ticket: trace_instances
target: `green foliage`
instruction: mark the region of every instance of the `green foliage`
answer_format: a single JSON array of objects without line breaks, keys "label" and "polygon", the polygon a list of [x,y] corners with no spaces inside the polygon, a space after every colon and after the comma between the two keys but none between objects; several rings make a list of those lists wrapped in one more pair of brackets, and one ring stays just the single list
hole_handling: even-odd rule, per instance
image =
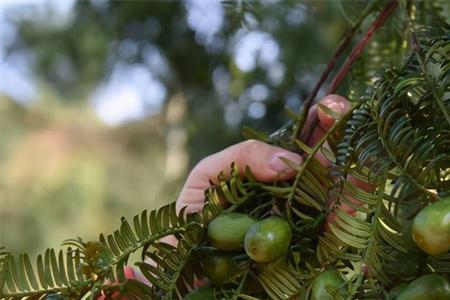
[{"label": "green foliage", "polygon": [[[127,281],[124,272],[124,267],[127,263],[130,254],[139,249],[143,249],[141,254],[159,264],[157,268],[145,263],[137,263],[140,269],[153,285],[166,290],[173,289],[176,282],[183,270],[192,250],[202,239],[204,233],[202,219],[195,215],[185,216],[184,209],[177,215],[174,203],[153,211],[149,214],[145,211],[133,219],[133,230],[127,220],[123,219],[120,228],[113,233],[105,236],[101,234],[98,242],[84,242],[80,239],[71,239],[64,242],[62,246],[68,246],[67,251],[61,250],[57,257],[53,249],[48,249],[43,256],[38,256],[37,263],[38,281],[27,254],[17,257],[4,253],[1,262],[2,297],[6,299],[20,299],[26,295],[43,296],[59,293],[70,298],[81,298],[87,294],[93,297],[101,291],[107,292],[111,288],[118,288],[123,286],[131,295],[138,297],[143,293],[150,293],[148,287],[135,281]],[[180,240],[179,247],[175,248],[158,240],[172,234]],[[117,282],[111,287],[107,282]]]},{"label": "green foliage", "polygon": [[[199,213],[176,212],[174,203],[149,213],[145,211],[133,219],[132,225],[123,218],[119,229],[106,236],[101,234],[98,242],[85,242],[80,239],[65,241],[66,251],[47,250],[43,256],[38,256],[35,270],[26,254],[17,256],[0,252],[0,299],[40,299],[45,296],[66,299],[95,298],[101,294],[113,296],[117,291],[131,299],[181,299],[195,288],[195,279],[203,277],[204,273],[195,262],[206,245],[205,231],[210,220],[221,213],[238,212],[260,219],[273,215],[285,216],[293,230],[293,240],[284,259],[267,264],[255,264],[245,255],[235,255],[233,259],[237,269],[228,283],[213,290],[216,299],[310,299],[314,279],[326,269],[336,269],[347,278],[342,286],[325,288],[336,299],[342,299],[341,290],[352,299],[388,298],[388,291],[403,278],[388,266],[400,262],[404,254],[418,253],[418,274],[439,273],[448,277],[450,262],[448,253],[433,258],[416,250],[405,231],[411,219],[424,205],[437,200],[450,192],[450,42],[447,25],[436,15],[430,21],[411,16],[415,3],[401,7],[408,25],[404,30],[412,42],[401,68],[390,66],[374,75],[367,69],[359,74],[371,75],[371,82],[364,94],[353,103],[353,108],[334,125],[315,146],[310,147],[292,135],[301,116],[294,115],[293,121],[269,137],[251,130],[249,134],[305,155],[304,163],[299,166],[289,161],[284,162],[297,171],[295,179],[270,183],[257,182],[248,168],[242,177],[237,165],[233,165],[230,178],[219,173],[218,182],[205,192],[205,208]],[[141,251],[142,261],[136,264],[151,286],[126,277],[124,271],[131,253]],[[327,168],[319,162],[316,154],[321,154],[333,167]],[[178,241],[175,247],[160,239],[170,237]],[[248,287],[253,279],[261,289]],[[324,220],[331,216],[335,217],[323,228]]]}]

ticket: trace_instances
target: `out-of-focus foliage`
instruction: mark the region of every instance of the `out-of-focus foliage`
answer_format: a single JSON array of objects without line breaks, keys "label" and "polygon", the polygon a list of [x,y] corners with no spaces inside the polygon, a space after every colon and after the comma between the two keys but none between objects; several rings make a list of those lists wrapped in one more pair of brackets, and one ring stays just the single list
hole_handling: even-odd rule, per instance
[{"label": "out-of-focus foliage", "polygon": [[[5,298],[20,299],[28,294],[75,298],[90,294],[92,298],[105,291],[107,297],[118,287],[110,282],[118,282],[121,290],[137,299],[153,298],[180,299],[192,289],[198,262],[191,254],[201,246],[208,221],[223,210],[220,200],[229,201],[226,211],[240,210],[261,218],[272,212],[285,216],[299,239],[288,250],[286,263],[261,269],[247,258],[239,255],[239,270],[243,271],[240,285],[236,282],[214,291],[226,299],[240,298],[248,274],[256,278],[265,290],[255,293],[277,300],[296,295],[303,299],[309,298],[312,280],[323,268],[332,266],[346,274],[346,295],[356,299],[387,298],[392,284],[404,280],[402,269],[398,274],[394,264],[403,262],[402,255],[415,254],[409,261],[421,264],[412,277],[431,272],[448,273],[447,256],[433,258],[404,248],[409,242],[404,230],[410,222],[403,214],[413,206],[416,213],[423,205],[448,194],[449,180],[448,137],[450,118],[448,110],[449,27],[431,2],[379,1],[383,8],[376,20],[381,20],[399,5],[401,9],[383,29],[363,60],[364,64],[356,66],[349,88],[355,107],[341,121],[336,123],[314,148],[304,145],[294,133],[284,147],[306,152],[305,160],[292,181],[269,184],[255,182],[249,170],[243,179],[235,168],[230,179],[220,178],[220,183],[207,191],[205,207],[199,214],[176,214],[174,203],[150,212],[144,211],[129,222],[122,218],[120,228],[109,235],[100,235],[99,242],[85,242],[81,239],[69,239],[64,245],[70,247],[66,253],[49,250],[37,259],[40,290],[27,255],[9,255],[0,251],[1,284]],[[268,117],[281,113],[278,99],[285,99],[293,87],[303,86],[296,72],[291,74],[281,46],[285,46],[274,25],[263,32],[264,19],[281,11],[285,17],[298,2],[234,2],[225,2],[227,10],[237,10],[237,26],[225,24],[223,36],[201,30],[198,22],[220,6],[211,7],[206,12],[190,14],[200,2],[190,1],[183,3],[188,11],[186,31],[173,31],[169,28],[182,29],[178,12],[183,10],[178,2],[167,2],[174,20],[168,28],[175,40],[165,45],[165,38],[157,44],[169,68],[159,75],[148,69],[168,94],[162,112],[144,121],[108,128],[88,114],[84,115],[89,102],[83,100],[54,104],[47,99],[31,109],[7,104],[5,110],[19,115],[22,137],[9,136],[16,148],[6,149],[5,188],[12,196],[19,188],[7,190],[19,181],[24,194],[34,194],[37,211],[43,201],[58,199],[46,205],[45,210],[67,221],[69,208],[58,209],[59,199],[83,201],[88,203],[71,202],[80,228],[91,226],[83,211],[76,210],[81,206],[92,212],[106,199],[120,197],[122,182],[131,182],[123,194],[128,204],[131,195],[142,202],[141,192],[157,181],[163,196],[173,196],[175,182],[183,177],[188,161],[194,162],[201,146],[188,137],[207,138],[209,133],[222,137],[220,130],[229,129],[220,142],[233,138],[238,126],[246,123],[269,129],[279,121]],[[95,21],[103,27],[89,38],[93,41],[106,27],[120,28],[131,22],[133,34],[146,6],[138,2],[133,23],[127,19],[129,6],[113,2],[105,6],[76,4],[81,17],[96,11],[109,11],[108,19],[103,21],[100,12]],[[143,256],[156,262],[156,266],[141,262],[137,263],[143,275],[152,283],[152,287],[125,278],[124,269],[130,254],[141,247]],[[90,97],[83,92],[97,76],[87,71],[89,83],[78,80],[66,88],[59,88],[57,80],[49,76],[42,82],[61,98],[67,90],[83,99]],[[118,53],[127,54],[127,65],[142,67],[141,44],[130,35],[117,49]],[[103,64],[112,77],[126,63],[114,64],[109,61],[115,52],[112,46]],[[334,166],[335,179],[313,156],[320,150]],[[180,241],[176,248],[159,241],[161,237],[173,235]],[[189,60],[190,48],[181,43],[186,33],[197,48]],[[253,40],[253,48],[243,58],[239,56],[239,47],[248,46],[249,35]],[[328,229],[318,232],[325,217],[336,214]],[[54,70],[40,63],[47,58],[36,56],[36,71]],[[196,110],[209,113],[204,123],[197,124]],[[373,77],[377,64],[395,65]],[[97,221],[115,206],[98,207]],[[288,133],[297,132],[298,124],[293,121],[286,126]],[[347,176],[360,179],[369,190],[352,183]],[[229,83],[220,87],[216,82],[227,73]],[[346,18],[353,23],[352,12],[343,7]],[[149,167],[158,178],[144,177]],[[205,50],[205,56],[198,61],[198,49]],[[77,65],[80,74],[90,69]],[[163,144],[162,150],[152,152],[153,147]],[[319,2],[306,9],[322,8]],[[355,210],[356,214],[343,209],[345,205]],[[76,92],[69,91],[79,84],[82,88]],[[22,27],[24,42],[30,40]],[[224,38],[224,43],[213,42],[215,38]],[[368,85],[365,97],[358,97]],[[396,24],[396,16],[401,16],[403,21]],[[201,134],[205,126],[209,126],[205,136]],[[404,61],[404,48],[410,53]],[[251,108],[254,103],[260,104],[257,110]],[[325,141],[333,151],[324,149]],[[86,138],[95,130],[94,139]],[[313,54],[310,63],[318,63]],[[45,125],[35,130],[40,121]],[[361,86],[351,85],[357,80]],[[209,71],[200,71],[206,65]]]},{"label": "out-of-focus foliage", "polygon": [[[26,105],[16,103],[13,98],[0,94],[0,126],[1,130],[0,157],[0,244],[8,245],[11,251],[37,251],[60,242],[66,237],[79,235],[92,240],[97,233],[115,227],[118,215],[130,216],[146,208],[154,208],[175,199],[187,172],[198,160],[241,139],[240,127],[247,125],[270,132],[286,121],[285,104],[297,111],[342,35],[350,25],[341,13],[338,3],[322,1],[253,1],[251,8],[241,9],[238,2],[190,1],[76,1],[66,21],[55,24],[34,16],[35,11],[49,9],[48,19],[52,5],[34,4],[8,4],[3,7],[4,14],[18,30],[15,40],[6,47],[5,58],[25,52],[31,57],[30,64],[38,92],[33,102]],[[165,87],[166,93],[161,107],[147,109],[148,117],[111,127],[102,124],[95,115],[93,97],[100,87],[108,85],[116,71],[135,67],[140,68]],[[126,79],[127,74],[118,72],[119,79]],[[28,10],[28,17],[21,17]],[[153,93],[149,86],[146,92]]]},{"label": "out-of-focus foliage", "polygon": [[[165,201],[157,198],[163,193],[164,177],[159,175],[165,172],[164,157],[164,139],[161,122],[158,118],[144,121],[140,129],[131,124],[117,129],[108,129],[93,118],[80,113],[79,109],[60,108],[58,103],[50,104],[57,114],[53,116],[48,114],[46,106],[38,107],[31,111],[25,110],[11,102],[1,102],[1,114],[10,117],[2,120],[2,130],[5,138],[1,148],[3,157],[1,170],[2,182],[1,216],[2,244],[8,244],[21,249],[28,247],[39,249],[53,242],[59,243],[68,233],[75,237],[79,234],[94,236],[93,229],[110,228],[112,220],[124,212],[129,214],[148,205],[160,205]],[[138,148],[133,144],[133,140],[139,140]],[[148,188],[151,181],[153,188]],[[143,136],[152,137],[145,140]]]}]

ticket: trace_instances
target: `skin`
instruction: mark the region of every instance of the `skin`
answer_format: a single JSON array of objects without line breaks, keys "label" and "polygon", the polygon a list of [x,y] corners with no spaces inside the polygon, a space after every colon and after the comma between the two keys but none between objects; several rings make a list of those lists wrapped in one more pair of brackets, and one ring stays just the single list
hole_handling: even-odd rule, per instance
[{"label": "skin", "polygon": [[[245,170],[245,166],[249,166],[254,174],[255,178],[259,181],[266,182],[272,182],[276,180],[286,180],[295,176],[295,171],[286,166],[280,159],[281,156],[298,164],[303,163],[303,158],[297,154],[278,147],[272,146],[262,142],[254,140],[249,140],[229,147],[200,161],[189,174],[187,179],[177,200],[177,209],[181,210],[182,207],[187,206],[187,210],[191,212],[196,212],[202,209],[204,198],[204,191],[210,187],[210,181],[217,183],[217,174],[223,172],[225,176],[229,176],[231,171],[230,166],[232,162],[235,162],[241,171]],[[310,139],[307,143],[313,145],[332,127],[335,120],[315,105],[310,109],[310,116],[316,113],[319,119],[319,124],[314,131]],[[343,115],[350,109],[350,105],[346,99],[338,95],[328,95],[319,102],[328,107],[337,113]],[[325,165],[329,164],[322,156],[318,156],[319,160]]]},{"label": "skin", "polygon": [[[303,164],[303,158],[298,154],[255,140],[249,140],[233,145],[217,153],[211,155],[201,160],[190,172],[177,200],[177,212],[186,206],[186,212],[197,212],[202,209],[204,200],[204,192],[211,186],[211,182],[217,183],[217,175],[222,172],[226,178],[231,172],[230,164],[234,161],[242,173],[246,166],[250,167],[256,180],[263,182],[272,182],[278,180],[287,180],[295,177],[295,171],[286,166],[280,158],[281,157],[285,158],[299,165]],[[306,143],[310,146],[315,145],[332,126],[336,120],[315,104],[310,110],[305,126],[310,126],[312,118],[315,114],[319,120],[319,125],[314,130],[310,138]],[[320,104],[325,105],[339,115],[344,115],[351,107],[349,103],[344,97],[337,95],[328,95],[320,101]],[[147,284],[151,285],[141,274],[133,272],[131,268],[127,268],[133,273],[126,277],[135,278]],[[177,241],[173,236],[169,236],[161,240],[176,247]],[[323,165],[328,167],[329,163],[320,152],[316,156]],[[331,214],[326,223],[334,221],[335,216]],[[355,179],[355,184],[363,186],[363,183]],[[195,286],[200,286],[204,283],[200,281]],[[96,299],[105,299],[103,295]],[[154,266],[153,261],[147,261]]]},{"label": "skin", "polygon": [[[225,177],[230,176],[231,170],[230,166],[234,162],[242,173],[247,165],[251,169],[256,180],[263,182],[273,182],[279,180],[288,180],[296,176],[296,171],[288,167],[279,157],[285,158],[298,165],[303,164],[303,158],[298,154],[255,140],[248,140],[243,142],[233,145],[217,153],[211,155],[201,160],[192,170],[189,174],[181,191],[178,198],[176,207],[178,212],[185,206],[187,212],[196,212],[201,211],[204,201],[204,193],[212,184],[217,183],[217,175],[222,172]],[[314,130],[309,140],[305,141],[307,145],[314,146],[333,125],[336,121],[333,117],[329,115],[317,105],[311,107],[305,126],[311,126],[312,117],[317,116],[319,123]],[[349,102],[342,96],[331,94],[323,98],[320,103],[334,111],[338,115],[344,115],[350,110],[351,106]],[[329,163],[321,153],[317,153],[316,157],[324,166],[328,167]],[[171,236],[167,236],[162,241],[172,245],[176,246],[177,240]],[[356,185],[369,190],[370,187],[356,179],[352,179]],[[334,221],[333,215],[326,220],[325,231],[327,227],[326,224]],[[195,285],[200,286],[204,283],[200,281]]]},{"label": "skin", "polygon": [[[211,155],[201,160],[190,172],[177,200],[177,212],[186,206],[186,212],[196,212],[201,211],[204,201],[204,192],[211,186],[211,182],[217,183],[217,175],[222,172],[226,178],[232,173],[230,166],[234,161],[242,174],[246,166],[250,167],[256,180],[263,182],[273,182],[277,180],[287,180],[295,177],[295,171],[288,167],[279,157],[282,157],[291,161],[296,164],[301,165],[304,159],[298,154],[255,140],[249,140],[233,145],[217,153]],[[314,130],[310,138],[306,143],[310,146],[314,146],[333,125],[336,121],[333,117],[329,115],[317,105],[311,107],[305,126],[311,126],[311,121],[315,115],[319,118],[319,123]],[[326,106],[339,115],[343,115],[349,111],[351,107],[350,103],[342,96],[332,94],[325,97],[320,101],[320,104]],[[321,153],[317,153],[316,157],[325,166],[329,167],[329,162],[325,159]],[[172,245],[176,245],[177,241],[172,237],[165,237],[164,241]],[[356,179],[352,178],[355,184],[369,190],[370,187]],[[334,217],[331,213],[326,222],[334,222]]]}]

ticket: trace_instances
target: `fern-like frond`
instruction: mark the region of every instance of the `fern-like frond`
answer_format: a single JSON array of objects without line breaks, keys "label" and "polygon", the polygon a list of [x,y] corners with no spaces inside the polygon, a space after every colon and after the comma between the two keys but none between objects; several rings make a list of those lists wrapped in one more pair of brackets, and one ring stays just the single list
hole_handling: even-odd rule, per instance
[{"label": "fern-like frond", "polygon": [[428,257],[428,266],[431,271],[436,272],[446,273],[450,273],[450,253],[446,253],[441,255],[433,257],[433,256]]},{"label": "fern-like frond", "polygon": [[[329,224],[330,231],[325,233],[320,239],[317,251],[319,259],[323,263],[334,259],[338,259],[354,261],[363,261],[371,275],[385,283],[390,282],[388,274],[384,271],[389,259],[390,252],[394,250],[404,252],[406,251],[402,245],[401,232],[401,226],[386,205],[384,198],[384,186],[377,192],[369,192],[362,189],[349,181],[344,180],[342,189],[339,193],[334,211],[335,215],[334,221]],[[356,177],[361,181],[365,174],[356,174],[354,170],[350,175]],[[369,184],[367,177],[365,183]]]},{"label": "fern-like frond", "polygon": [[251,273],[264,289],[269,297],[274,300],[291,299],[296,295],[300,293],[301,286],[298,280],[297,280],[295,271],[288,267],[281,264],[270,264],[268,265],[260,266],[260,268],[253,273]]},{"label": "fern-like frond", "polygon": [[[329,130],[313,148],[311,148],[299,140],[294,141],[299,150],[305,153],[307,157],[303,163],[299,166],[290,166],[298,171],[292,185],[284,189],[284,193],[278,193],[278,196],[285,199],[286,216],[294,230],[304,233],[304,226],[311,227],[309,223],[317,223],[315,217],[328,210],[328,191],[333,187],[334,182],[329,169],[318,160],[318,155],[322,155],[323,159],[333,163],[335,158],[328,148],[327,141],[331,142],[335,139],[337,134],[342,128],[341,126],[346,118],[346,116]],[[290,165],[287,160],[286,164]]]},{"label": "fern-like frond", "polygon": [[168,244],[162,243],[154,244],[145,254],[147,258],[153,263],[143,262],[136,263],[142,273],[150,282],[153,286],[172,294],[172,297],[176,297],[176,289],[181,288],[176,285],[182,274],[184,280],[183,284],[188,284],[183,291],[184,293],[188,288],[193,289],[194,273],[185,272],[186,265],[191,258],[192,252],[199,243],[203,241],[203,236],[201,228],[198,229],[192,228],[193,232],[179,240],[177,247],[172,246]]},{"label": "fern-like frond", "polygon": [[[377,293],[384,293],[377,282],[385,285],[391,281],[386,266],[395,262],[398,258],[395,253],[406,252],[402,226],[397,213],[412,202],[419,204],[434,201],[438,196],[437,191],[449,190],[448,175],[449,164],[448,137],[449,125],[447,121],[449,110],[448,101],[450,50],[448,37],[423,43],[422,48],[408,62],[402,71],[390,68],[381,73],[359,108],[354,111],[343,134],[342,142],[337,145],[337,164],[341,178],[341,190],[337,190],[337,200],[334,207],[335,219],[320,239],[317,252],[319,260],[323,263],[339,260],[348,260],[363,261],[372,279],[360,283],[362,287],[372,283],[371,291]],[[377,191],[371,192],[359,186],[369,186],[374,183]],[[347,181],[349,175],[360,180],[357,185]],[[439,265],[445,270],[445,263]],[[431,260],[435,263],[439,260]]]},{"label": "fern-like frond", "polygon": [[[202,219],[197,215],[186,215],[184,209],[177,214],[174,202],[159,209],[149,212],[145,211],[133,219],[133,229],[125,218],[122,219],[120,228],[113,233],[106,236],[101,234],[98,242],[84,242],[80,239],[67,240],[64,245],[69,247],[65,254],[62,250],[56,255],[53,249],[47,250],[43,256],[39,255],[34,270],[27,255],[21,255],[17,257],[6,255],[1,260],[1,266],[0,283],[4,282],[1,299],[21,299],[29,295],[43,297],[52,294],[78,298],[88,294],[94,296],[109,290],[122,289],[126,285],[137,293],[148,293],[148,289],[144,288],[139,284],[128,280],[125,275],[124,268],[127,264],[130,254],[138,250],[142,250],[142,259],[149,258],[159,263],[158,271],[152,272],[147,271],[152,268],[150,264],[143,263],[139,265],[149,281],[154,284],[152,292],[156,294],[155,289],[167,290],[171,289],[181,273],[174,272],[174,266],[178,270],[183,270],[183,261],[188,261],[188,253],[199,243],[203,240],[204,226]],[[180,242],[177,248],[171,249],[169,245],[159,241],[163,238],[170,235],[175,236]],[[116,282],[108,288],[108,282]],[[76,290],[79,294],[73,295]]]},{"label": "fern-like frond", "polygon": [[[107,265],[116,267],[103,270],[102,275],[119,283],[126,283],[127,279],[123,271],[130,254],[142,248],[142,262],[137,263],[142,273],[152,285],[155,295],[159,289],[162,294],[168,291],[173,290],[194,248],[204,240],[204,225],[202,219],[197,215],[186,214],[183,208],[177,215],[175,202],[149,213],[145,212],[133,218],[133,230],[127,220],[123,218],[120,228],[108,236],[100,235],[100,241],[104,247],[104,252],[107,258]],[[172,236],[179,242],[176,247],[172,246],[161,241],[161,239],[168,236]]]},{"label": "fern-like frond", "polygon": [[416,33],[419,40],[424,42],[428,41],[432,41],[436,39],[442,38],[444,36],[448,35],[450,28],[449,24],[447,22],[444,9],[439,1],[434,0],[430,1],[415,1],[409,4],[409,10],[410,18],[414,20],[413,28]]},{"label": "fern-like frond", "polygon": [[0,277],[0,282],[4,283],[0,296],[3,299],[39,299],[44,298],[50,295],[56,295],[63,294],[75,298],[80,298],[89,291],[90,279],[87,274],[83,273],[83,267],[87,265],[85,257],[79,249],[73,250],[69,247],[66,251],[60,250],[57,256],[53,249],[48,249],[44,255],[39,255],[34,269],[28,255],[24,254],[18,256],[8,255],[2,259],[2,265]]},{"label": "fern-like frond", "polygon": [[[407,259],[402,257],[406,253],[416,269],[406,276],[408,280],[426,272],[450,273],[450,259],[448,253],[435,257],[428,257],[416,247],[411,238],[411,220],[421,207],[450,193],[450,45],[449,26],[444,22],[437,1],[401,1],[402,11],[381,29],[351,76],[350,97],[353,101],[351,111],[342,118],[326,107],[320,108],[326,113],[339,119],[313,147],[299,139],[309,135],[303,127],[309,105],[334,64],[330,65],[300,114],[291,114],[293,120],[270,136],[247,129],[247,135],[304,155],[301,166],[284,159],[285,164],[297,172],[293,179],[268,183],[257,182],[249,169],[233,164],[230,175],[219,174],[218,178],[205,193],[204,207],[200,213],[187,213],[185,209],[177,211],[175,203],[136,215],[131,222],[122,217],[119,228],[110,234],[101,234],[98,241],[86,242],[79,238],[65,241],[59,253],[49,248],[33,265],[26,254],[14,256],[0,248],[0,299],[94,299],[103,294],[107,300],[118,294],[129,299],[146,299],[179,300],[196,288],[195,280],[206,276],[207,267],[201,252],[209,247],[205,235],[208,223],[222,213],[235,211],[259,219],[274,215],[287,219],[293,229],[292,240],[285,255],[278,263],[263,264],[251,260],[242,249],[228,253],[232,270],[227,280],[211,288],[215,299],[296,299],[307,300],[311,297],[313,281],[324,270],[334,268],[347,277],[341,287],[326,286],[326,291],[336,299],[387,299],[391,283],[406,279],[395,266]],[[256,17],[260,4],[254,1],[224,1],[228,11],[235,11],[245,21],[247,12]],[[141,250],[141,262],[135,263],[149,285],[127,277],[124,270],[129,263],[130,255]],[[355,58],[353,50],[337,77],[341,79]],[[374,31],[388,15],[382,13],[371,26]],[[390,9],[397,7],[397,1],[391,0],[386,7]],[[257,284],[255,293],[250,286],[252,281]],[[370,4],[375,10],[380,1]],[[373,32],[364,37],[365,43]]]}]

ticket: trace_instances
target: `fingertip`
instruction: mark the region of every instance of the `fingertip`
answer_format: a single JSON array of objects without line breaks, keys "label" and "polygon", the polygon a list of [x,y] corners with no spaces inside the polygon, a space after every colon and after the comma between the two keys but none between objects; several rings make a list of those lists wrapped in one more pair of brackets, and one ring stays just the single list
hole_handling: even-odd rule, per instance
[{"label": "fingertip", "polygon": [[285,150],[276,151],[270,155],[267,164],[268,170],[263,172],[266,174],[259,174],[259,177],[265,179],[265,181],[284,180],[292,178],[296,173],[299,167],[303,162],[303,158],[299,154]]},{"label": "fingertip", "polygon": [[[350,109],[350,103],[345,97],[335,94],[331,94],[326,96],[319,102],[323,105],[325,105],[331,108],[338,113],[344,114],[345,113]],[[333,107],[335,108],[337,109],[333,109]]]},{"label": "fingertip", "polygon": [[274,153],[273,153],[271,157],[269,158],[268,165],[270,169],[276,172],[284,172],[292,170],[295,170],[303,161],[303,159],[299,154],[287,151],[278,152]]},{"label": "fingertip", "polygon": [[130,279],[134,279],[136,278],[135,273],[132,267],[128,266],[124,268],[124,273],[126,277],[126,278]]},{"label": "fingertip", "polygon": [[231,155],[233,159],[228,161],[235,161],[238,168],[242,176],[246,167],[249,167],[256,180],[264,182],[272,182],[278,180],[283,180],[291,178],[295,173],[295,171],[301,163],[303,159],[299,154],[289,151],[280,147],[275,146],[256,140],[249,140],[235,145],[235,155]]},{"label": "fingertip", "polygon": [[[349,111],[351,107],[350,102],[346,98],[339,95],[334,94],[330,94],[323,98],[319,103],[326,106],[335,112],[340,115],[344,115]],[[327,113],[319,106],[318,113],[318,117],[322,128],[326,130],[333,126],[335,119]]]}]

